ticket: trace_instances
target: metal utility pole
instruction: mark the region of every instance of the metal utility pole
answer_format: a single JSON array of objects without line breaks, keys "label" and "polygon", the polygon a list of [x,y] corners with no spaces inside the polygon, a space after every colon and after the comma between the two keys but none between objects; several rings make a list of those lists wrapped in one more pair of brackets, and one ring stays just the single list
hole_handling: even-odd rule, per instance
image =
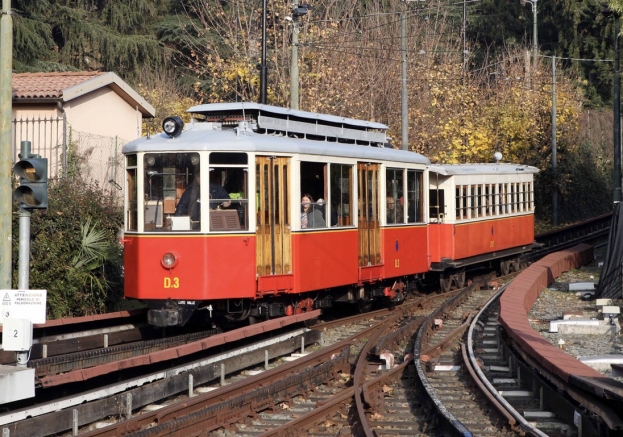
[{"label": "metal utility pole", "polygon": [[613,110],[614,116],[614,152],[613,189],[613,199],[615,203],[622,201],[621,186],[621,121],[620,106],[621,102],[620,95],[620,64],[619,41],[619,14],[614,14],[614,48],[615,52],[614,75],[614,106]]},{"label": "metal utility pole", "polygon": [[530,3],[532,8],[533,16],[533,68],[535,72],[536,70],[538,51],[538,45],[537,22],[537,0],[520,0],[520,3],[523,5]]},{"label": "metal utility pole", "polygon": [[466,58],[467,54],[466,41],[466,27],[467,23],[466,21],[467,15],[466,4],[466,0],[464,0],[463,3],[463,12],[462,33],[462,37],[463,49],[462,53],[463,69],[463,80],[465,76],[466,66]]},{"label": "metal utility pole", "polygon": [[298,41],[299,27],[298,22],[299,18],[307,14],[308,10],[312,9],[312,6],[308,4],[302,4],[298,5],[294,4],[292,12],[292,16],[285,19],[292,21],[292,40],[291,63],[290,80],[291,78],[290,93],[291,98],[290,105],[291,109],[298,110],[299,108],[299,81],[298,58]]},{"label": "metal utility pole", "polygon": [[408,99],[407,76],[407,59],[406,36],[406,14],[404,10],[401,13],[401,43],[402,65],[402,79],[401,102],[401,117],[402,131],[401,135],[402,137],[401,150],[409,150],[408,142],[409,144],[408,131]]},{"label": "metal utility pole", "polygon": [[291,68],[290,77],[291,81],[290,90],[291,97],[290,104],[291,109],[298,110],[299,108],[299,82],[298,59],[298,35],[299,31],[297,18],[293,16],[292,23],[292,37],[291,60]]},{"label": "metal utility pole", "polygon": [[267,4],[267,0],[263,0],[262,17],[262,50],[260,72],[260,104],[266,104],[267,84],[267,76],[266,53],[266,24]]},{"label": "metal utility pole", "polygon": [[12,141],[11,132],[12,104],[12,62],[13,26],[11,14],[11,0],[2,0],[2,10],[0,20],[0,150],[0,289],[11,289],[12,267],[12,221],[11,162]]},{"label": "metal utility pole", "polygon": [[554,187],[552,195],[552,222],[553,226],[558,226],[557,201],[557,188],[558,184],[557,169],[557,141],[556,132],[557,132],[556,117],[556,57],[552,55],[552,112],[551,116],[552,130],[552,165],[554,181]]},{"label": "metal utility pole", "polygon": [[533,62],[535,71],[536,71],[538,51],[538,46],[537,23],[537,0],[530,1],[532,6],[533,16]]}]

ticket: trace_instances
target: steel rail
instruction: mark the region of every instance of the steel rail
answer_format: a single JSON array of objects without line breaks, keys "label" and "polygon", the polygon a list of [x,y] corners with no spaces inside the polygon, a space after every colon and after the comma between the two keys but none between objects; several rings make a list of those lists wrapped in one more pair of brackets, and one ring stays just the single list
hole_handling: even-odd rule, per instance
[{"label": "steel rail", "polygon": [[396,322],[399,318],[404,316],[404,312],[381,322],[374,327],[377,331],[368,341],[360,353],[355,366],[355,372],[353,380],[353,386],[344,390],[339,394],[328,399],[317,402],[314,410],[278,427],[262,433],[259,437],[291,436],[293,432],[302,432],[332,413],[340,410],[345,402],[352,401],[353,395],[356,400],[359,423],[366,435],[374,435],[374,430],[369,426],[361,398],[363,396],[366,403],[371,399],[370,388],[380,381],[384,381],[391,377],[409,364],[408,360],[366,384],[361,384],[361,374],[366,368],[365,360],[369,352],[380,349],[379,344],[388,345],[396,341],[397,337],[417,329],[425,317],[419,317],[409,323],[399,330],[382,337],[380,336],[388,326]]},{"label": "steel rail", "polygon": [[473,437],[472,433],[449,411],[437,397],[433,388],[429,382],[422,364],[421,353],[425,332],[426,330],[431,328],[434,319],[446,309],[457,305],[475,290],[478,282],[474,282],[451,299],[447,301],[436,310],[432,312],[422,324],[418,331],[414,346],[414,361],[417,373],[421,383],[429,398],[433,403],[435,408],[443,419],[442,427],[447,434],[465,437]]},{"label": "steel rail", "polygon": [[391,315],[398,311],[404,314],[408,313],[414,307],[425,308],[436,300],[448,298],[456,294],[457,290],[456,290],[442,294],[432,294],[406,301],[401,305],[390,308],[384,308],[377,310],[325,322],[324,321],[313,327],[321,329],[344,325],[358,322],[377,317],[383,317]]},{"label": "steel rail", "polygon": [[[100,429],[84,435],[84,437],[111,437],[123,435],[131,430],[135,431],[153,422],[160,424],[198,411],[202,408],[200,404],[211,403],[224,400],[235,396],[238,389],[240,393],[255,390],[259,387],[268,387],[271,380],[282,380],[289,374],[294,374],[301,365],[300,359],[280,366],[206,394],[187,399],[155,412],[144,413],[140,416],[134,417],[124,422]],[[331,357],[352,344],[353,338],[367,336],[370,332],[379,328],[379,324],[377,323],[340,342],[315,352],[305,357],[306,365],[318,365],[331,359]],[[204,417],[196,419],[204,421],[209,420]]]},{"label": "steel rail", "polygon": [[262,333],[314,318],[320,314],[320,310],[315,310],[306,313],[275,319],[213,336],[171,348],[117,361],[88,368],[40,378],[43,387],[50,387],[75,382],[80,382],[130,368],[134,368],[177,359],[184,356],[188,356],[211,348]]},{"label": "steel rail", "polygon": [[[292,362],[226,386],[221,389],[191,398],[154,412],[143,414],[122,423],[86,434],[83,437],[106,436],[121,436],[133,432],[137,436],[159,436],[164,435],[184,437],[199,431],[205,432],[231,424],[250,414],[257,409],[270,408],[275,397],[282,399],[297,395],[304,385],[304,381],[310,379],[318,383],[341,371],[348,372],[350,365],[348,361],[350,342],[342,341],[328,348],[318,351],[311,355],[312,360],[306,362],[309,370],[300,372],[300,363]],[[144,427],[153,423],[157,425],[148,428]]]},{"label": "steel rail", "polygon": [[36,377],[41,377],[74,371],[84,368],[91,367],[127,358],[150,353],[164,349],[185,344],[189,342],[197,341],[218,333],[216,329],[177,336],[131,343],[104,348],[45,358],[38,359],[29,361],[28,367],[35,368]]},{"label": "steel rail", "polygon": [[[359,419],[359,424],[366,437],[375,437],[376,433],[369,424],[365,413],[364,402],[370,395],[368,390],[364,393],[363,373],[366,368],[366,363],[367,355],[374,350],[379,351],[390,344],[394,344],[408,332],[413,332],[414,329],[421,327],[426,319],[425,317],[419,317],[400,329],[383,337],[383,335],[388,328],[394,324],[403,314],[397,314],[397,315],[384,321],[382,327],[370,338],[365,347],[361,350],[356,364],[353,382],[356,408]],[[459,296],[464,290],[459,289],[442,295],[431,296],[429,300],[441,297],[446,298],[453,296]],[[385,374],[373,380],[377,382],[386,380],[389,376]],[[405,361],[399,368],[407,366]]]},{"label": "steel rail", "polygon": [[[321,342],[321,332],[302,328],[233,350],[206,357],[178,366],[98,388],[72,396],[62,398],[0,415],[0,426],[9,430],[11,436],[22,437],[45,434],[57,434],[72,428],[74,421],[81,425],[89,424],[107,417],[119,415],[120,408],[125,410],[124,417],[129,418],[129,409],[135,409],[158,402],[165,398],[178,395],[196,385],[204,384],[217,380],[225,367],[227,374],[238,372],[249,366],[265,363],[267,351],[270,358],[274,358],[291,353],[300,347],[302,340],[307,344]],[[132,406],[127,403],[130,397]],[[193,382],[189,381],[192,374]]]},{"label": "steel rail", "polygon": [[241,395],[237,394],[234,389],[230,390],[231,398],[223,400],[223,395],[214,402],[203,402],[201,407],[192,411],[161,412],[156,417],[157,425],[153,427],[144,429],[133,434],[136,437],[154,437],[159,436],[184,437],[191,435],[204,434],[208,432],[234,423],[259,410],[272,407],[275,399],[285,400],[301,394],[306,384],[320,384],[335,377],[337,373],[348,372],[350,366],[349,362],[349,344],[339,354],[335,353],[324,357],[323,362],[305,371],[292,373],[278,372],[284,375],[272,375],[270,384],[256,385],[243,384],[236,388],[246,391]]},{"label": "steel rail", "polygon": [[359,419],[359,424],[366,437],[375,437],[374,433],[367,420],[362,398],[362,387],[363,373],[367,365],[367,356],[368,354],[388,328],[396,322],[401,317],[401,313],[384,321],[377,331],[371,337],[361,351],[356,362],[353,380],[353,386],[355,390],[355,400],[356,408]]},{"label": "steel rail", "polygon": [[467,356],[465,356],[465,345],[462,345],[462,350],[467,368],[474,381],[483,393],[503,416],[507,418],[509,424],[515,425],[514,420],[523,432],[535,437],[547,437],[547,435],[533,426],[509,403],[498,392],[488,380],[478,365],[473,346],[473,337],[475,326],[489,306],[501,296],[508,286],[508,283],[498,291],[481,309],[474,318],[469,327],[467,338]]}]

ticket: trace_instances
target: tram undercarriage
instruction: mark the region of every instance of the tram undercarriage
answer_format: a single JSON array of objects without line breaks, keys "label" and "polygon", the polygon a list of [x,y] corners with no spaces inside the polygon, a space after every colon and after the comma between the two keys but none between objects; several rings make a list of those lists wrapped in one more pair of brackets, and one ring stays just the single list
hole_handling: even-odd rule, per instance
[{"label": "tram undercarriage", "polygon": [[282,294],[255,300],[247,299],[229,299],[210,301],[172,300],[144,300],[148,308],[148,323],[155,326],[184,326],[194,315],[204,322],[209,321],[217,323],[224,321],[228,323],[243,322],[247,321],[252,324],[273,318],[288,316],[318,309],[330,308],[337,304],[356,304],[361,312],[369,311],[374,303],[390,306],[402,303],[408,292],[415,292],[418,288],[419,278],[414,277],[409,280],[402,278],[379,281],[373,284],[368,284],[330,289],[298,294]]}]

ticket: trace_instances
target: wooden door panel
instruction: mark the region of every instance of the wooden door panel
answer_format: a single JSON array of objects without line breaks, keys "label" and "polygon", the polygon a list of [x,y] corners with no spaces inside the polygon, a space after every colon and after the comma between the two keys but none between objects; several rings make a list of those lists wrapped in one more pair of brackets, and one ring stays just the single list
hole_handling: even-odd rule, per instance
[{"label": "wooden door panel", "polygon": [[287,209],[288,189],[288,173],[290,159],[281,157],[256,157],[256,175],[257,189],[259,189],[257,238],[258,242],[256,257],[257,271],[260,276],[286,274],[291,272],[291,239],[289,217],[289,213]]},{"label": "wooden door panel", "polygon": [[370,265],[377,265],[381,263],[380,232],[380,226],[378,213],[379,209],[379,164],[358,163],[358,219],[359,241],[359,266],[364,267]]}]

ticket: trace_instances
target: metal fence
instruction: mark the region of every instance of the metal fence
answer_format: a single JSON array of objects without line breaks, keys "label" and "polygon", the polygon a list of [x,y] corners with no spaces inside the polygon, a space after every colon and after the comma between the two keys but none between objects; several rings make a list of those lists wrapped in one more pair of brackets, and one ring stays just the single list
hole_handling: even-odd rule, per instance
[{"label": "metal fence", "polygon": [[115,198],[122,199],[124,183],[123,172],[123,157],[121,153],[121,148],[127,141],[116,136],[102,136],[76,130],[71,128],[64,113],[62,117],[37,117],[17,119],[13,120],[13,163],[18,161],[21,141],[31,141],[31,152],[48,159],[48,177],[52,179],[66,175],[71,165],[87,181],[96,183],[110,193]]},{"label": "metal fence", "polygon": [[62,117],[29,117],[12,120],[13,156],[13,163],[19,160],[20,145],[22,141],[31,141],[31,153],[38,154],[44,158],[48,158],[49,171],[48,175],[51,179],[60,176],[67,167],[67,121],[64,113]]},{"label": "metal fence", "polygon": [[70,128],[69,135],[70,158],[71,162],[86,180],[94,182],[107,191],[115,198],[123,200],[124,178],[124,163],[121,149],[128,141],[116,136],[102,136],[74,130]]}]

